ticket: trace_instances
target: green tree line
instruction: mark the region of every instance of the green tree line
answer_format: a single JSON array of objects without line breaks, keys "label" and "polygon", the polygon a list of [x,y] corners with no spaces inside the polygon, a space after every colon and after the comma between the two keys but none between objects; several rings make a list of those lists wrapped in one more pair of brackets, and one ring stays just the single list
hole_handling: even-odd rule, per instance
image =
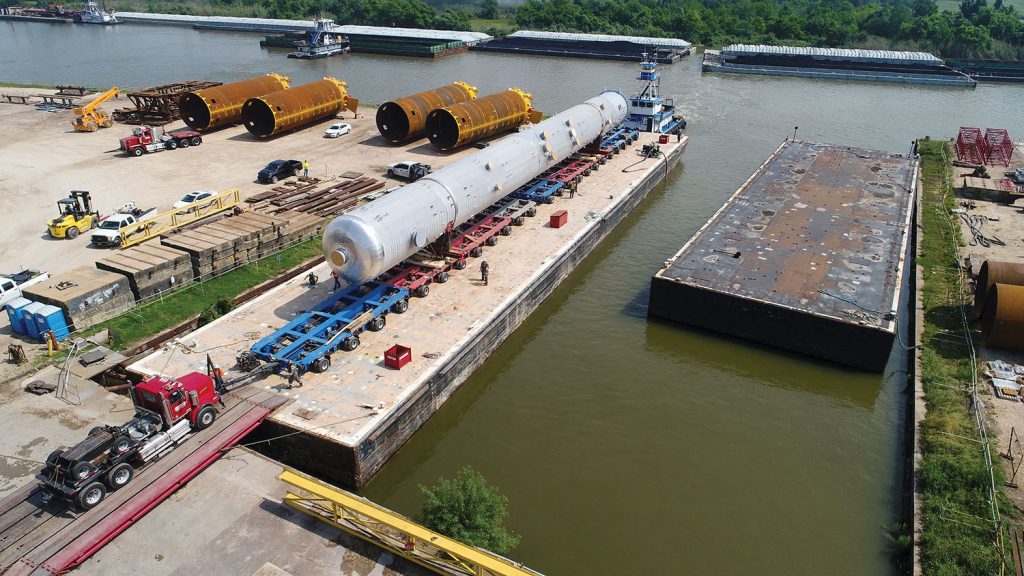
[{"label": "green tree line", "polygon": [[782,44],[812,46],[917,49],[940,53],[945,56],[1018,58],[1024,56],[1024,23],[1016,9],[999,0],[989,7],[987,0],[962,0],[958,11],[940,10],[934,0],[598,0],[528,0],[516,9],[516,24],[524,28],[595,33],[628,34],[677,37],[708,46],[719,46],[731,43]]}]

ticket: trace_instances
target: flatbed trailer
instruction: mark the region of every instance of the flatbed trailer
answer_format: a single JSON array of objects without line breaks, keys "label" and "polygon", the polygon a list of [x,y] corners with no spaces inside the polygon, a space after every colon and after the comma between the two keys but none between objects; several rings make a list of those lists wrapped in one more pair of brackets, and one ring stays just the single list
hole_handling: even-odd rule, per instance
[{"label": "flatbed trailer", "polygon": [[430,261],[423,259],[418,259],[414,257],[384,273],[379,279],[380,281],[400,288],[404,288],[417,297],[426,297],[429,293],[429,285],[435,282],[442,284],[449,280],[449,270],[454,262],[446,258],[438,260]]},{"label": "flatbed trailer", "polygon": [[513,192],[510,196],[514,198],[532,201],[538,203],[552,204],[554,200],[554,196],[559,196],[566,183],[557,181],[545,179],[535,179]]},{"label": "flatbed trailer", "polygon": [[639,132],[635,129],[622,127],[610,131],[601,141],[601,148],[612,147],[621,150],[635,141],[639,138]]},{"label": "flatbed trailer", "polygon": [[493,246],[497,244],[498,235],[507,235],[511,233],[512,220],[509,218],[482,214],[470,220],[460,228],[460,234],[453,239],[445,255],[457,260],[452,266],[457,269],[464,269],[467,256],[478,257],[482,254],[484,245]]},{"label": "flatbed trailer", "polygon": [[557,166],[543,176],[545,179],[561,182],[568,186],[576,186],[582,178],[590,175],[596,164],[596,160],[592,158],[574,158],[568,162]]},{"label": "flatbed trailer", "polygon": [[350,351],[359,346],[359,334],[365,330],[376,331],[382,330],[386,323],[386,316],[391,312],[401,314],[408,310],[409,290],[388,283],[373,281],[360,285],[351,285],[344,287],[309,311],[300,315],[280,329],[265,337],[252,346],[250,350],[258,359],[269,364],[276,373],[295,366],[302,371],[325,372],[330,366],[330,354],[338,350]]}]

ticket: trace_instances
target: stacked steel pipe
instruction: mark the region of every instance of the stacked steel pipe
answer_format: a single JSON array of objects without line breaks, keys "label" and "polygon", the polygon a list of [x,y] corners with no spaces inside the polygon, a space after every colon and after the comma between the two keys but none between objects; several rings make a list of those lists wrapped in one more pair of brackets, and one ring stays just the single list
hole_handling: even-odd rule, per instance
[{"label": "stacked steel pipe", "polygon": [[994,347],[1024,350],[1024,264],[1017,263],[987,260],[983,264],[977,279],[974,304],[974,312],[981,320],[983,337],[986,345]]},{"label": "stacked steel pipe", "polygon": [[189,127],[195,130],[207,130],[236,124],[242,121],[242,106],[250,98],[260,96],[288,88],[289,78],[272,73],[267,75],[204,89],[187,92],[181,95],[178,105],[182,118]]},{"label": "stacked steel pipe", "polygon": [[333,116],[345,109],[356,112],[359,100],[349,97],[347,90],[347,83],[326,76],[324,79],[299,86],[248,99],[242,107],[242,116],[246,129],[255,136],[266,137],[299,127],[327,117]]},{"label": "stacked steel pipe", "polygon": [[376,123],[381,135],[391,143],[400,143],[424,136],[427,117],[432,111],[476,98],[477,88],[462,82],[456,82],[449,85],[386,102],[379,107],[376,114]]},{"label": "stacked steel pipe", "polygon": [[514,129],[530,121],[539,121],[541,115],[531,108],[532,94],[513,88],[505,91],[447,107],[433,110],[426,118],[426,130],[431,143],[441,150],[450,150],[468,144],[497,133]]}]

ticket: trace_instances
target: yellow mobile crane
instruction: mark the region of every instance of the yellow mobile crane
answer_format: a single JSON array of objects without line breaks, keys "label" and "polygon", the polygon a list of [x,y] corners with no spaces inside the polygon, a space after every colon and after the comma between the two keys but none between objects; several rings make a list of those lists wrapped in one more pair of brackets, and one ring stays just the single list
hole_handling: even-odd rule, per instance
[{"label": "yellow mobile crane", "polygon": [[112,126],[112,120],[109,114],[99,108],[100,105],[119,94],[119,87],[112,87],[111,89],[103,93],[87,104],[74,109],[74,112],[77,116],[73,123],[75,131],[83,131],[94,132],[100,127],[106,128]]}]

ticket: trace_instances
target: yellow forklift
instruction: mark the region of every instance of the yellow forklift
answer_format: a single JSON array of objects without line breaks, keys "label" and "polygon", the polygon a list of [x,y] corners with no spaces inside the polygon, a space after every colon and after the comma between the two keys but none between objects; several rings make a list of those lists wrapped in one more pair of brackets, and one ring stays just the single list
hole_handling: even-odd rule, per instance
[{"label": "yellow forklift", "polygon": [[95,227],[99,224],[99,212],[92,209],[90,191],[70,191],[69,197],[58,200],[57,204],[60,215],[48,222],[48,231],[50,236],[54,238],[65,238],[74,239],[82,232]]}]

